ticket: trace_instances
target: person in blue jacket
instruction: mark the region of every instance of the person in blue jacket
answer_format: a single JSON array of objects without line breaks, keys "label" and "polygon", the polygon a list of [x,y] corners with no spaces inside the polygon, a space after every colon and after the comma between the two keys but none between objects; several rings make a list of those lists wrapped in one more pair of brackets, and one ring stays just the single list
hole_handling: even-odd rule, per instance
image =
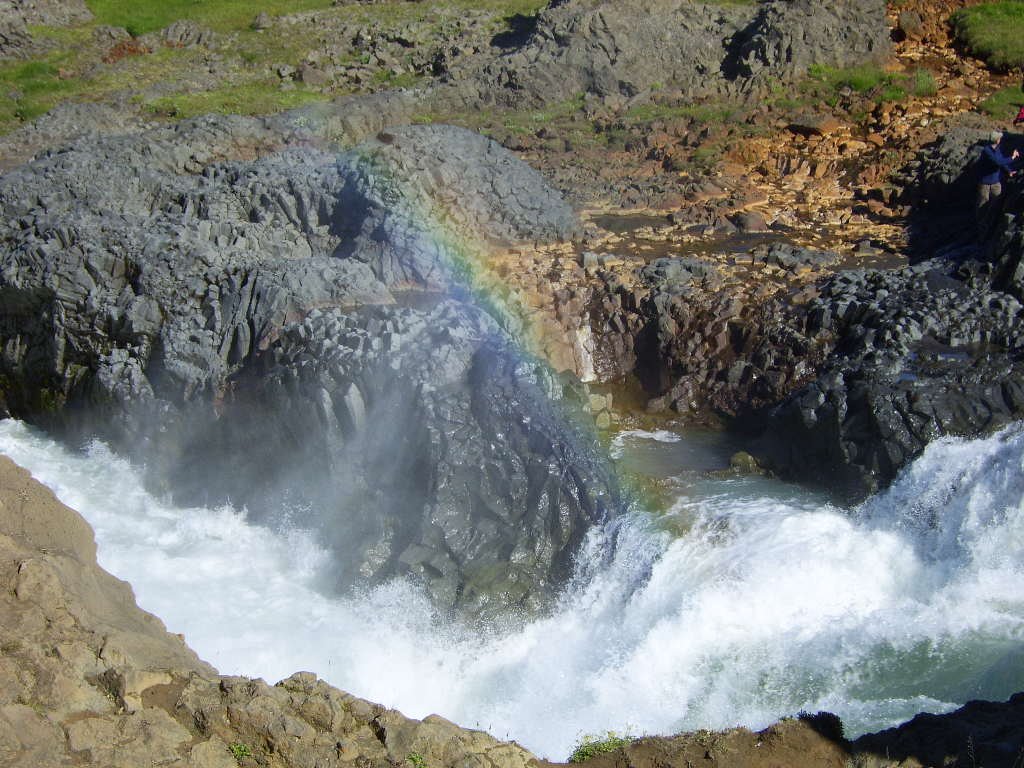
[{"label": "person in blue jacket", "polygon": [[1011,176],[1015,171],[1014,161],[1018,159],[1021,154],[1015,149],[1010,157],[1004,155],[1001,148],[1003,134],[999,131],[992,131],[990,135],[990,143],[983,147],[978,163],[977,170],[979,175],[978,198],[978,207],[982,208],[1001,194],[1002,176],[1004,172]]},{"label": "person in blue jacket", "polygon": [[976,168],[978,174],[977,207],[979,231],[986,232],[992,214],[993,204],[1001,196],[1003,173],[1012,176],[1016,170],[1015,162],[1021,154],[1015,149],[1010,157],[1003,154],[1001,147],[1003,136],[1002,131],[992,131],[989,138],[989,144],[983,147]]}]

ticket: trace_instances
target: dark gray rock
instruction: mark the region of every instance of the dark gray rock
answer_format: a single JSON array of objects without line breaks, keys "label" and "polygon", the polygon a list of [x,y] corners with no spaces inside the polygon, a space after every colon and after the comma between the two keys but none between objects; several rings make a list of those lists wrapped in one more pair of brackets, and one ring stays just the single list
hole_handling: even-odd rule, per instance
[{"label": "dark gray rock", "polygon": [[[375,275],[389,285],[409,284],[437,289],[451,287],[453,278],[462,280],[480,267],[473,263],[474,253],[496,244],[506,245],[535,239],[545,241],[566,240],[582,230],[577,218],[566,202],[543,182],[542,176],[495,143],[469,131],[448,126],[418,126],[390,130],[360,147],[347,167],[341,205],[361,213],[339,231],[343,241],[340,254],[373,261]],[[403,197],[404,205],[396,209],[395,200]]]},{"label": "dark gray rock", "polygon": [[1024,416],[1024,368],[1019,355],[1024,346],[1024,308],[1015,298],[984,283],[965,281],[946,263],[935,261],[896,271],[853,271],[838,274],[808,307],[808,330],[835,336],[835,349],[817,379],[773,410],[768,420],[761,456],[779,472],[823,484],[858,498],[885,485],[934,438],[942,435],[979,436]]},{"label": "dark gray rock", "polygon": [[[398,573],[417,573],[440,606],[488,614],[512,606],[536,608],[568,574],[571,556],[588,526],[618,507],[615,485],[591,437],[560,410],[562,387],[538,364],[521,355],[498,321],[512,327],[514,318],[472,308],[479,256],[489,243],[568,237],[578,226],[575,215],[530,169],[488,140],[461,129],[439,126],[402,128],[340,154],[308,144],[327,125],[301,113],[270,119],[206,118],[128,136],[80,139],[0,178],[0,333],[4,395],[11,414],[79,435],[98,434],[144,458],[156,482],[192,500],[232,499],[266,515],[268,499],[309,511],[308,524],[321,524],[345,562],[338,583],[374,582]],[[427,311],[370,309],[392,304],[412,291],[410,302],[434,304],[440,291],[462,300]],[[256,147],[265,157],[244,162]]]},{"label": "dark gray rock", "polygon": [[[572,558],[585,532],[619,505],[608,465],[601,460],[592,433],[573,425],[585,423],[581,402],[563,396],[563,388],[546,367],[525,357],[487,314],[458,302],[443,300],[425,309],[381,307],[356,311],[314,311],[301,323],[284,327],[279,340],[258,357],[252,375],[240,376],[224,404],[223,418],[189,446],[175,487],[197,482],[202,492],[217,486],[256,515],[279,515],[282,508],[290,509],[289,523],[321,529],[321,541],[339,552],[337,579],[342,587],[409,573],[417,577],[439,605],[480,616],[510,608],[535,610],[571,575]],[[242,444],[252,447],[241,457],[226,448]],[[281,485],[280,476],[304,479]],[[568,418],[565,407],[573,407],[577,418]]]},{"label": "dark gray rock", "polygon": [[[975,162],[993,127],[990,119],[974,113],[963,113],[947,119],[937,140],[921,148],[913,159],[894,175],[893,181],[900,189],[899,204],[911,207],[908,231],[913,255],[917,258],[930,258],[938,253],[951,252],[967,247],[974,251],[978,235],[975,207],[978,176],[975,169]],[[1007,147],[1016,147],[1014,136],[1008,135],[1004,140]]]},{"label": "dark gray rock", "polygon": [[614,110],[649,98],[652,92],[670,87],[689,99],[743,92],[781,78],[801,76],[813,63],[841,66],[884,57],[888,51],[888,29],[883,0],[824,4],[807,1],[775,0],[760,5],[703,3],[686,0],[572,0],[553,2],[538,14],[534,29],[523,44],[468,73],[451,74],[472,102],[524,105],[565,101],[588,93]]},{"label": "dark gray rock", "polygon": [[736,54],[725,66],[732,75],[747,79],[760,86],[773,79],[789,79],[803,74],[813,65],[843,67],[883,61],[891,50],[885,0],[842,0],[830,3],[821,3],[814,0],[786,0],[761,4],[756,21],[736,39]]}]

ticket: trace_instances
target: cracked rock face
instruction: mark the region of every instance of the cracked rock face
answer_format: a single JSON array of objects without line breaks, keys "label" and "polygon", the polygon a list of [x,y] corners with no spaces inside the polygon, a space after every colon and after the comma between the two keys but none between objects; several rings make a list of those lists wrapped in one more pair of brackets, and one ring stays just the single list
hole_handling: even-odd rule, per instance
[{"label": "cracked rock face", "polygon": [[637,0],[629,2],[601,2],[593,0],[573,0],[552,3],[539,14],[535,29],[522,46],[487,63],[476,77],[480,99],[486,103],[540,104],[561,101],[587,94],[603,99],[610,106],[620,106],[635,97],[668,87],[677,88],[691,98],[727,94],[802,75],[812,65],[846,66],[883,58],[890,47],[884,1],[823,3],[774,0],[757,6],[696,3],[685,0]]},{"label": "cracked rock face", "polygon": [[1024,416],[1024,368],[1019,357],[1024,344],[1024,308],[1014,296],[994,288],[987,276],[980,279],[938,260],[895,271],[859,270],[839,273],[809,306],[808,331],[824,331],[835,337],[835,348],[817,379],[773,410],[766,427],[765,454],[772,465],[785,473],[826,483],[860,498],[892,480],[900,469],[921,453],[928,441],[943,435],[980,436]]},{"label": "cracked rock face", "polygon": [[[592,436],[561,402],[564,388],[543,366],[527,358],[500,324],[472,303],[475,257],[490,244],[567,238],[579,227],[573,212],[532,170],[481,136],[444,126],[406,127],[337,154],[318,147],[289,145],[273,121],[206,118],[130,136],[80,140],[0,178],[0,203],[4,210],[0,264],[0,324],[6,404],[11,414],[78,434],[100,434],[122,448],[141,451],[159,484],[197,501],[230,498],[268,515],[268,500],[296,494],[318,505],[309,522],[335,532],[340,585],[414,573],[443,608],[486,614],[512,606],[535,608],[568,576],[573,551],[588,527],[616,510],[618,492]],[[266,154],[258,160],[230,160],[256,151]],[[333,482],[310,482],[326,470]],[[425,307],[397,309],[395,300]]]}]

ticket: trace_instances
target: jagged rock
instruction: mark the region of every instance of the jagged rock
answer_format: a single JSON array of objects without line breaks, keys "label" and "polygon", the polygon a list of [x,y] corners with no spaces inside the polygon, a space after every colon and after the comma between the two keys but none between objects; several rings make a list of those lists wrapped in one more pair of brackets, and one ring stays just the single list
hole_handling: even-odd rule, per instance
[{"label": "jagged rock", "polygon": [[1024,344],[1024,307],[1012,296],[994,289],[986,282],[968,283],[948,273],[948,264],[930,261],[897,272],[857,271],[839,273],[809,305],[808,320],[810,330],[823,330],[835,337],[835,351],[816,380],[775,409],[768,420],[762,454],[776,470],[861,497],[886,484],[933,439],[941,435],[979,436],[1024,416],[1024,368],[1016,357]]},{"label": "jagged rock", "polygon": [[[563,391],[543,368],[518,352],[502,327],[516,329],[521,318],[493,303],[494,321],[463,303],[432,314],[367,315],[358,308],[395,303],[395,291],[445,291],[464,301],[490,285],[479,267],[490,243],[569,237],[579,227],[574,213],[533,171],[489,140],[461,129],[431,125],[396,129],[340,155],[312,148],[284,149],[252,162],[222,161],[254,144],[284,143],[280,130],[298,118],[294,115],[269,121],[211,117],[131,136],[78,141],[0,179],[0,201],[5,213],[0,279],[5,394],[10,413],[79,434],[102,433],[116,445],[142,452],[155,478],[193,499],[230,498],[260,512],[296,484],[294,462],[274,456],[290,434],[301,437],[291,454],[338,471],[350,495],[311,491],[325,529],[338,530],[337,518],[348,516],[359,533],[341,543],[343,585],[411,572],[420,575],[442,607],[493,613],[511,605],[537,608],[569,574],[571,556],[587,528],[619,506],[614,481],[594,442],[547,402]],[[271,429],[255,440],[246,404],[256,399]],[[338,328],[351,328],[345,348],[339,349]],[[313,313],[332,310],[329,321]],[[256,369],[267,377],[253,384]]]},{"label": "jagged rock", "polygon": [[838,2],[823,4],[810,0],[788,0],[784,2],[769,2],[762,5],[757,18],[742,35],[737,36],[735,59],[727,63],[727,69],[739,76],[764,84],[768,79],[789,78],[804,73],[815,64],[841,67],[860,65],[868,61],[881,62],[888,54],[890,47],[889,31],[884,0],[842,0]]},{"label": "jagged rock", "polygon": [[[338,551],[338,584],[345,585],[406,573],[418,579],[440,604],[476,615],[494,613],[511,605],[534,611],[552,590],[571,575],[572,557],[588,527],[604,519],[618,504],[609,468],[600,460],[592,437],[570,425],[583,422],[583,403],[577,402],[578,419],[567,419],[561,409],[572,405],[545,367],[522,356],[489,315],[456,302],[441,301],[430,309],[377,307],[356,312],[314,311],[302,323],[283,328],[279,339],[255,361],[258,374],[240,379],[222,406],[222,419],[210,425],[206,439],[191,443],[174,487],[196,483],[199,495],[216,488],[257,515],[278,514],[283,505],[314,510],[299,522],[322,529],[320,541]],[[312,479],[282,488],[279,477],[302,476]],[[227,446],[249,445],[243,457],[227,455]]]},{"label": "jagged rock", "polygon": [[[549,103],[592,93],[614,110],[649,96],[650,90],[671,86],[689,99],[734,92],[736,78],[756,78],[762,85],[769,78],[801,76],[812,63],[842,66],[884,56],[888,50],[888,30],[884,2],[827,4],[774,0],[761,6],[699,3],[682,0],[641,0],[619,1],[572,0],[552,3],[537,15],[536,27],[523,45],[485,65],[472,83],[461,83],[460,88],[477,88],[475,98],[486,103]],[[740,91],[750,84],[739,83]]]}]

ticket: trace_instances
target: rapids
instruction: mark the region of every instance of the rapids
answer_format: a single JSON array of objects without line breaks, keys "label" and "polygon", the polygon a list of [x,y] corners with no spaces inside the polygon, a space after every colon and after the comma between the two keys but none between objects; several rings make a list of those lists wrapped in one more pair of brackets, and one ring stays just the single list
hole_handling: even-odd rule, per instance
[{"label": "rapids", "polygon": [[16,420],[0,422],[0,449],[84,515],[96,531],[101,566],[133,584],[140,606],[158,615],[221,673],[259,676],[273,682],[299,670],[310,670],[341,688],[420,718],[434,711],[467,727],[483,728],[553,759],[564,759],[582,735],[613,731],[635,735],[738,725],[761,727],[787,714],[827,709],[842,716],[848,736],[893,725],[923,710],[946,711],[972,698],[1000,699],[1024,687],[1024,435],[1020,425],[979,441],[938,440],[885,492],[850,510],[834,506],[821,496],[767,480],[708,476],[706,470],[720,467],[724,448],[707,435],[627,432],[615,438],[617,460],[670,482],[675,501],[668,513],[654,518],[641,510],[592,534],[578,564],[577,575],[550,616],[532,620],[510,618],[501,626],[465,628],[438,621],[414,586],[399,582],[342,598],[330,591],[332,563],[310,533],[293,523],[270,528],[251,525],[239,509],[178,508],[144,490],[137,468],[96,442],[75,453]]}]

